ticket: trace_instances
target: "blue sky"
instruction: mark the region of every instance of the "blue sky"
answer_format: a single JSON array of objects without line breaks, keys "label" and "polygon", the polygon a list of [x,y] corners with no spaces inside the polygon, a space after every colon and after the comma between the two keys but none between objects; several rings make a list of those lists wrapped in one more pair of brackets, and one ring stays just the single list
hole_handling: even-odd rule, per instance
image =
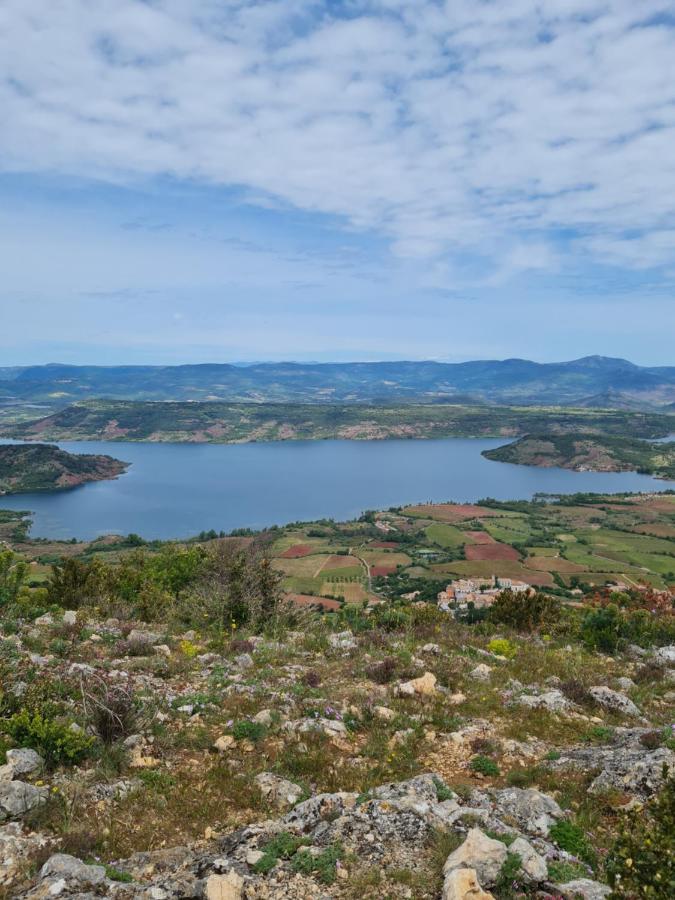
[{"label": "blue sky", "polygon": [[673,364],[675,259],[675,9],[672,2],[612,0],[447,0],[347,0],[343,2],[204,0],[4,0],[0,13],[0,366],[53,361],[87,363],[425,358],[455,360],[519,356],[549,361],[599,353],[655,364]]}]

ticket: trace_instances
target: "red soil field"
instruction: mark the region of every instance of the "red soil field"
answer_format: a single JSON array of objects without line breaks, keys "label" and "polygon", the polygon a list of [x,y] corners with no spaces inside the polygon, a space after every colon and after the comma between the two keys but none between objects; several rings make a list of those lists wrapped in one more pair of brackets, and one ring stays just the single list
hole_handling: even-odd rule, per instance
[{"label": "red soil field", "polygon": [[495,542],[491,544],[482,544],[466,545],[465,550],[466,558],[471,561],[482,560],[519,560],[519,555],[517,551],[509,545]]},{"label": "red soil field", "polygon": [[372,577],[384,576],[388,575],[396,571],[396,566],[390,565],[381,565],[377,566],[370,567],[370,572]]},{"label": "red soil field", "polygon": [[467,535],[471,538],[473,543],[479,545],[492,544],[496,543],[495,539],[488,533],[483,531],[467,531]]},{"label": "red soil field", "polygon": [[399,546],[396,542],[392,541],[372,541],[369,546],[371,547],[385,549],[395,549]]},{"label": "red soil field", "polygon": [[317,606],[329,611],[335,611],[340,609],[342,604],[338,601],[311,595],[299,594],[292,593],[287,595],[290,600],[297,606],[306,607]]},{"label": "red soil field", "polygon": [[290,547],[281,554],[281,558],[290,559],[304,557],[310,555],[313,551],[313,547],[305,544],[298,544]]}]

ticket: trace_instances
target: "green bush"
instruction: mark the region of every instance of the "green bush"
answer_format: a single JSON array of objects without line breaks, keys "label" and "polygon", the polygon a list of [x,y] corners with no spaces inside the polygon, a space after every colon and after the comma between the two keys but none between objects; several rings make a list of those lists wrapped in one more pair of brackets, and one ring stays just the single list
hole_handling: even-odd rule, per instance
[{"label": "green bush", "polygon": [[263,724],[246,719],[235,722],[232,728],[232,735],[238,740],[248,740],[256,743],[265,737],[267,729]]},{"label": "green bush", "polygon": [[483,755],[477,755],[470,761],[470,768],[474,771],[487,776],[498,776],[500,773],[497,764],[491,759]]},{"label": "green bush", "polygon": [[554,824],[550,829],[549,834],[552,840],[562,849],[587,862],[592,863],[595,858],[595,854],[588,841],[586,833],[576,824],[568,820],[562,819]]},{"label": "green bush", "polygon": [[611,849],[606,862],[606,870],[609,882],[613,889],[611,898],[649,898],[653,900],[667,900],[675,896],[675,778],[670,776],[659,794],[641,809],[629,811],[623,820],[619,835]]},{"label": "green bush", "polygon": [[59,764],[74,764],[88,754],[93,747],[94,739],[79,731],[71,729],[70,725],[53,719],[46,718],[39,712],[32,713],[25,709],[10,718],[4,725],[4,731],[20,746],[33,748],[44,758],[47,766],[53,767]]},{"label": "green bush", "polygon": [[514,593],[509,590],[503,590],[496,598],[488,613],[488,620],[492,622],[505,625],[522,632],[530,632],[544,628],[550,629],[554,625],[558,623],[561,617],[562,610],[560,602],[557,598],[540,592],[533,594]]},{"label": "green bush", "polygon": [[508,659],[513,659],[517,653],[517,648],[510,640],[497,638],[490,641],[488,645],[488,649],[490,652]]},{"label": "green bush", "polygon": [[581,638],[590,649],[599,650],[605,653],[614,654],[623,645],[622,631],[623,619],[619,610],[616,606],[610,605],[592,611],[586,614],[581,626]]},{"label": "green bush", "polygon": [[337,874],[337,862],[345,855],[340,843],[325,848],[319,855],[315,856],[302,849],[297,852],[292,861],[293,870],[307,874],[313,874],[324,884],[333,884]]}]

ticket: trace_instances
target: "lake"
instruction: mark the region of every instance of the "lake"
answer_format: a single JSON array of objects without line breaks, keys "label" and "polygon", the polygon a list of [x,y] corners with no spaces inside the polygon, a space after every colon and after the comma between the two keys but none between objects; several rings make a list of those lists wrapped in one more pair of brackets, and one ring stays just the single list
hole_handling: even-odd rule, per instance
[{"label": "lake", "polygon": [[33,537],[91,539],[102,534],[135,532],[148,539],[184,538],[209,529],[228,531],[239,527],[261,528],[268,525],[323,518],[352,519],[367,510],[431,500],[469,502],[490,496],[497,499],[529,499],[536,493],[652,491],[674,488],[675,484],[635,473],[597,473],[527,467],[485,460],[480,451],[504,444],[503,439],[447,439],[436,440],[318,441],[254,443],[234,445],[101,442],[63,442],[58,445],[70,452],[108,454],[132,463],[127,473],[117,480],[93,483],[64,492],[24,494],[0,498],[0,507],[34,512]]}]

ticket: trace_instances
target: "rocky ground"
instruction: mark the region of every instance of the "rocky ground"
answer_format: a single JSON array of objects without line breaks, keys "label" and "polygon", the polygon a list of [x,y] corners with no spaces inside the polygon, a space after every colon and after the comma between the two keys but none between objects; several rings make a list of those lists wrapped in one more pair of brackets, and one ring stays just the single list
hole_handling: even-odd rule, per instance
[{"label": "rocky ground", "polygon": [[632,649],[609,657],[554,638],[509,636],[506,656],[487,649],[495,636],[424,607],[399,624],[367,629],[356,619],[350,629],[320,618],[303,629],[267,637],[230,635],[225,641],[112,619],[98,620],[94,612],[54,612],[30,622],[6,624],[0,643],[0,733],[6,760],[0,773],[0,896],[15,898],[248,898],[440,898],[455,900],[525,896],[601,898],[609,894],[604,863],[625,810],[647,802],[663,784],[664,766],[675,767],[672,714],[675,691],[675,648]]}]

